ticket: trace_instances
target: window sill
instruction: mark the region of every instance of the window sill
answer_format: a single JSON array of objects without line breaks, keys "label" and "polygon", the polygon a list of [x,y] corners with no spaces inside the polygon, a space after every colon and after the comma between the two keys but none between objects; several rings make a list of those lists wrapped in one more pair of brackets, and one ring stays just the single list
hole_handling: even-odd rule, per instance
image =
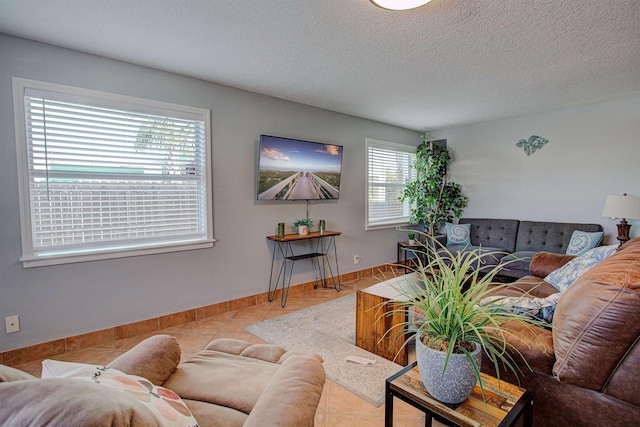
[{"label": "window sill", "polygon": [[408,227],[412,225],[408,222],[392,222],[394,223],[390,223],[370,224],[365,226],[365,231],[370,231],[384,229],[403,227]]},{"label": "window sill", "polygon": [[54,265],[84,262],[146,255],[209,248],[214,247],[215,239],[210,240],[194,242],[174,243],[163,246],[146,247],[128,248],[124,249],[120,248],[114,249],[104,250],[97,252],[71,253],[34,256],[26,256],[19,259],[23,264],[23,268],[29,268]]}]

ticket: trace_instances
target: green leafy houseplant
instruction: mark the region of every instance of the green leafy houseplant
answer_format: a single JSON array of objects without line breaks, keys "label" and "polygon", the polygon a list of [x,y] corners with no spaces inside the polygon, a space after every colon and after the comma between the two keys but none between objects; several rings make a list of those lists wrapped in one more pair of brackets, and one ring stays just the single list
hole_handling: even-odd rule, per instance
[{"label": "green leafy houseplant", "polygon": [[411,203],[410,222],[414,224],[423,223],[428,231],[428,235],[433,235],[444,223],[453,221],[453,217],[459,217],[469,201],[463,193],[460,185],[453,182],[448,182],[448,176],[446,168],[451,159],[449,151],[446,147],[436,145],[422,134],[423,141],[417,148],[416,157],[413,165],[416,171],[416,180],[407,184],[402,195],[399,199],[403,203],[406,199]]},{"label": "green leafy houseplant", "polygon": [[297,228],[298,227],[304,225],[305,225],[311,229],[313,227],[313,223],[312,219],[308,218],[302,218],[304,219],[299,219],[295,221],[293,225]]},{"label": "green leafy houseplant", "polygon": [[299,233],[301,235],[307,235],[312,227],[313,227],[313,223],[311,219],[309,218],[302,218],[304,219],[299,219],[294,222],[294,231]]},{"label": "green leafy houseplant", "polygon": [[[498,255],[477,250],[452,254],[433,237],[425,235],[426,243],[419,249],[415,264],[409,268],[415,273],[414,279],[407,279],[410,285],[397,287],[398,296],[388,302],[391,309],[387,315],[402,314],[407,320],[386,333],[411,335],[426,346],[443,352],[444,362],[438,381],[443,382],[449,364],[455,354],[462,354],[471,366],[471,372],[475,374],[469,394],[473,390],[473,386],[478,383],[484,394],[479,359],[472,357],[473,350],[479,347],[490,360],[499,376],[501,365],[509,369],[517,376],[520,372],[513,356],[522,354],[509,342],[509,337],[521,337],[523,332],[518,332],[518,324],[533,333],[533,325],[544,325],[540,320],[513,312],[500,306],[499,300],[483,301],[489,296],[494,295],[509,284],[494,284],[493,279],[508,263],[489,268],[483,262],[483,258]],[[421,366],[420,370],[424,382],[426,368]],[[432,392],[425,381],[426,389]],[[479,274],[480,266],[484,272]]]}]

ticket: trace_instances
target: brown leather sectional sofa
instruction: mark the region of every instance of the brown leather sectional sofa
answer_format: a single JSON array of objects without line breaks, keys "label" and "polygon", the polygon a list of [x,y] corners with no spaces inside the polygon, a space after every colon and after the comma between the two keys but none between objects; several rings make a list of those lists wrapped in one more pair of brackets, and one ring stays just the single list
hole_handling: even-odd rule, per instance
[{"label": "brown leather sectional sofa", "polygon": [[[522,353],[533,371],[528,370],[523,362],[520,385],[534,393],[534,426],[546,427],[585,426],[640,426],[640,238],[635,238],[622,246],[620,250],[583,274],[564,292],[556,308],[552,329],[536,328],[534,338],[529,332],[527,342],[515,338],[511,341]],[[532,274],[515,281],[503,295],[520,295],[527,290],[534,296],[545,297],[557,291],[542,278],[574,257],[544,252],[533,257],[530,270]],[[512,374],[501,369],[502,378],[517,383]],[[483,362],[483,371],[495,375],[492,365]],[[546,353],[540,350],[540,342],[546,347]]]}]

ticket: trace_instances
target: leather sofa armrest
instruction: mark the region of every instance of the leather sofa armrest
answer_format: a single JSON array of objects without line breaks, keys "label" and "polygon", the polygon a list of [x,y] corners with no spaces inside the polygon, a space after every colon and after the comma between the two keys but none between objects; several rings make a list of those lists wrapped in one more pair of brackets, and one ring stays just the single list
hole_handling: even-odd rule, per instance
[{"label": "leather sofa armrest", "polygon": [[544,252],[539,252],[533,256],[530,267],[530,271],[531,275],[543,278],[545,277],[553,271],[563,266],[576,257],[572,255],[559,254],[542,251]]},{"label": "leather sofa armrest", "polygon": [[284,361],[260,396],[254,407],[243,425],[245,427],[262,427],[266,425],[273,427],[313,427],[315,414],[322,394],[323,387],[326,377],[323,366],[316,358],[296,355],[288,358]]}]

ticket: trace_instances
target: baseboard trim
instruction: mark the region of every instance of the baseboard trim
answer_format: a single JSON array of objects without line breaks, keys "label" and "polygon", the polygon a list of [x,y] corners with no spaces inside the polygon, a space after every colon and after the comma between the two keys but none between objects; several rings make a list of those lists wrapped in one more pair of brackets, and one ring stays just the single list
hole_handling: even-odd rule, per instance
[{"label": "baseboard trim", "polygon": [[[228,312],[268,302],[267,292],[248,296],[149,319],[82,334],[41,343],[0,353],[0,363],[9,366],[15,366],[91,347],[109,342],[159,330],[169,327],[211,317]],[[380,266],[368,268],[340,275],[340,283],[347,282],[376,274],[391,271],[393,264],[385,264]],[[289,290],[289,296],[297,295],[312,291],[317,282],[309,282],[291,286]],[[327,289],[333,289],[332,279],[326,279]],[[279,303],[279,296],[280,290],[278,290],[274,303]]]}]

